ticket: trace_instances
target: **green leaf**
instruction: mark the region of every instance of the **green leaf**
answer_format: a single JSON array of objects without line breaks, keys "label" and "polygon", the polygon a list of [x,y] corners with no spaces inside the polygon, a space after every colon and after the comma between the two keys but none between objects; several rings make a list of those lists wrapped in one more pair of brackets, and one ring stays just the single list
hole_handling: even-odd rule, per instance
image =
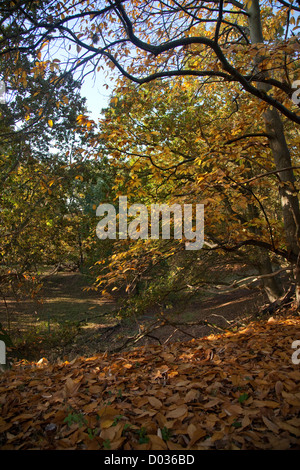
[{"label": "green leaf", "polygon": [[238,399],[239,403],[243,403],[245,401],[249,398],[249,395],[246,393],[244,393],[240,395]]}]

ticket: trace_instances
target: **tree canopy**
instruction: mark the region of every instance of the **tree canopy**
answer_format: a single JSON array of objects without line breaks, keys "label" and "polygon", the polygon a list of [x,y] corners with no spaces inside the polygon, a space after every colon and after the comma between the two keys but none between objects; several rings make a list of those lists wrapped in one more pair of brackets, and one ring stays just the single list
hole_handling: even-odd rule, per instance
[{"label": "tree canopy", "polygon": [[[199,258],[223,253],[240,256],[259,271],[270,300],[275,300],[283,291],[276,281],[276,271],[286,270],[296,288],[296,300],[300,303],[299,238],[300,216],[296,175],[299,168],[299,104],[295,98],[296,85],[299,74],[299,2],[249,0],[245,1],[187,1],[147,2],[119,0],[113,2],[83,1],[49,2],[24,0],[1,4],[0,54],[3,59],[2,74],[10,94],[16,85],[21,92],[15,100],[22,102],[22,126],[14,132],[16,136],[32,136],[39,151],[39,165],[51,141],[43,138],[53,130],[60,146],[71,146],[72,150],[64,148],[65,156],[75,152],[80,162],[95,158],[105,163],[105,181],[110,181],[106,201],[114,202],[120,194],[127,194],[130,201],[148,205],[156,202],[205,203],[205,244]],[[123,283],[134,286],[159,263],[169,259],[169,269],[183,247],[182,242],[118,240],[111,244],[111,258],[105,257],[97,285],[105,283],[118,290]],[[81,81],[89,74],[111,71],[119,77],[108,108],[97,124],[89,118],[87,110],[76,108],[71,88],[74,73]],[[103,201],[102,191],[94,193],[93,208]],[[7,164],[8,170],[18,168],[17,157]],[[8,135],[11,123],[7,117],[3,136]],[[6,113],[14,113],[17,119],[17,108],[12,108]],[[69,122],[62,120],[64,112]]]},{"label": "tree canopy", "polygon": [[[0,222],[0,320],[0,447],[4,449],[172,450],[229,449],[299,449],[299,392],[300,226],[299,192],[300,0],[64,0],[13,0],[0,3]],[[80,86],[87,80],[100,75],[115,83],[107,104],[93,120]],[[13,366],[2,374],[3,355],[7,348]],[[248,288],[246,309],[241,308],[241,287]],[[53,295],[43,311],[44,293]],[[11,310],[17,319],[11,329]],[[27,329],[26,315],[34,319]],[[131,349],[142,341],[143,348]],[[204,236],[201,225],[204,209]]]}]

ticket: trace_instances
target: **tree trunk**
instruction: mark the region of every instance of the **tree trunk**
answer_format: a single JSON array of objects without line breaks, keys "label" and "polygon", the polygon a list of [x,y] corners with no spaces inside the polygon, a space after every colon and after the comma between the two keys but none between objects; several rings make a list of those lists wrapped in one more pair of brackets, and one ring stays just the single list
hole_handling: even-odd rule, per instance
[{"label": "tree trunk", "polygon": [[[258,271],[260,275],[270,274],[273,272],[269,254],[265,249],[256,246],[255,253],[250,255],[250,262]],[[262,284],[269,300],[272,303],[278,299],[282,294],[282,288],[278,283],[276,278],[273,276],[269,278],[262,278]],[[252,203],[248,203],[247,208],[251,218],[259,218],[260,215],[258,207]],[[236,215],[227,196],[223,194],[224,198],[224,202],[227,210],[231,215]],[[255,226],[253,226],[248,229],[253,232],[257,237],[262,237],[262,230]],[[250,187],[242,187],[240,190],[242,194],[248,195],[248,191],[251,191]],[[241,215],[238,216],[241,223],[246,223],[248,220]],[[251,170],[251,166],[249,162],[248,163],[249,170]],[[249,172],[249,178],[254,175]]]},{"label": "tree trunk", "polygon": [[[263,278],[263,286],[268,298],[271,303],[275,302],[282,294],[281,288],[278,282],[274,276],[273,277]],[[260,275],[269,274],[273,272],[271,262],[267,252],[263,252],[265,253],[261,253],[259,262],[258,269]]]},{"label": "tree trunk", "polygon": [[[299,238],[300,216],[299,203],[294,184],[295,180],[294,172],[291,170],[281,171],[278,173],[280,180],[279,194],[281,203],[285,233],[287,248],[291,255],[291,258],[294,269],[294,278],[296,285],[296,304],[298,309],[300,306],[300,268],[299,264],[300,260]],[[269,134],[269,145],[272,152],[276,170],[281,170],[292,166],[290,154],[285,137],[283,124],[277,109],[269,107],[265,112],[263,116],[267,133]],[[250,8],[248,9],[249,19],[250,38],[252,44],[264,42],[262,30],[259,0],[252,0]],[[266,92],[271,88],[267,85],[262,83],[257,86]],[[258,72],[260,69],[259,65],[262,59],[258,57],[255,63]]]}]

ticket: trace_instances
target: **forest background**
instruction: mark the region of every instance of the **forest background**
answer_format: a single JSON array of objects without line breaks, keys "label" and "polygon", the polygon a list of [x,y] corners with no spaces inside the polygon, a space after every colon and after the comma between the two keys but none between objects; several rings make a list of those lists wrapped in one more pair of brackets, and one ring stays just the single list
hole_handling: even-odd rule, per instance
[{"label": "forest background", "polygon": [[[299,152],[299,6],[297,2],[273,1],[148,2],[32,1],[9,1],[1,4],[0,74],[6,88],[6,102],[0,104],[1,226],[1,321],[3,338],[14,337],[19,346],[33,345],[31,349],[39,354],[51,336],[59,343],[63,337],[72,338],[79,328],[104,322],[105,330],[132,321],[141,335],[140,318],[152,320],[151,327],[157,328],[157,315],[174,314],[168,321],[199,321],[201,327],[206,326],[207,316],[199,314],[199,304],[204,311],[211,299],[220,304],[233,301],[246,293],[242,288],[254,288],[255,304],[251,295],[244,310],[233,303],[229,317],[219,324],[209,320],[215,328],[228,327],[228,321],[240,321],[245,309],[258,312],[269,303],[270,310],[286,301],[293,301],[296,310],[300,303],[299,245],[300,217],[298,196]],[[155,240],[98,240],[96,209],[102,202],[117,205],[119,195],[126,195],[130,204],[205,204],[205,243],[201,250],[192,253],[185,250],[185,239]],[[93,78],[103,80],[110,98],[102,111],[100,97],[93,91],[98,116],[91,114],[80,89]],[[82,288],[83,301],[89,297],[96,303],[77,306],[69,299]],[[67,269],[80,274],[80,278],[55,277],[56,272]],[[192,313],[182,310],[193,301]]]}]

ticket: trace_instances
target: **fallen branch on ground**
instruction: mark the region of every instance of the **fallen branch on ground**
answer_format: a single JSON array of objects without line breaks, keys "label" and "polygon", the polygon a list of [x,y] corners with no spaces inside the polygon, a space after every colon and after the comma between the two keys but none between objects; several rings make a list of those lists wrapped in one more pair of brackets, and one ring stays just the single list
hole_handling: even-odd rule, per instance
[{"label": "fallen branch on ground", "polygon": [[268,305],[263,307],[259,313],[259,315],[262,315],[271,314],[280,309],[281,307],[286,306],[293,301],[293,299],[295,291],[295,286],[291,286],[284,295],[275,301]]},{"label": "fallen branch on ground", "polygon": [[[260,280],[277,276],[278,275],[283,272],[290,272],[293,270],[289,267],[285,267],[287,268],[282,268],[274,272],[266,274],[249,276],[238,281],[236,280],[232,283],[228,285],[227,284],[227,288],[223,288],[218,285],[214,286],[216,287],[214,288],[218,290],[207,289],[207,292],[210,292],[216,294],[223,294],[230,293],[236,290],[247,287],[248,289],[251,284],[252,284]],[[222,283],[223,286],[226,283]]]}]

